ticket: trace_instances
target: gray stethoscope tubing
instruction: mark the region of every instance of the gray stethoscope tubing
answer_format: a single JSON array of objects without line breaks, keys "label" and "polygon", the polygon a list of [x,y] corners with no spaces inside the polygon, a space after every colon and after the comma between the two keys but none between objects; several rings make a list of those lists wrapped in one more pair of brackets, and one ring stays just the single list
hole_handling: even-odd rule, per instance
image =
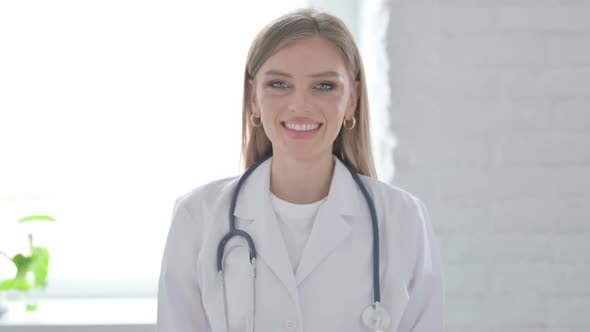
[{"label": "gray stethoscope tubing", "polygon": [[225,247],[228,241],[235,236],[244,238],[248,244],[251,268],[251,311],[250,315],[251,319],[250,331],[254,332],[254,314],[255,302],[254,304],[255,281],[254,283],[256,272],[255,268],[256,264],[256,251],[254,243],[250,235],[246,232],[236,229],[234,212],[237,202],[238,194],[243,184],[250,174],[263,162],[268,159],[271,155],[262,158],[246,170],[239,180],[232,195],[229,212],[229,231],[219,242],[217,254],[217,269],[222,289],[223,303],[226,328],[226,332],[229,332],[228,311],[226,299],[226,293],[224,276],[223,271],[223,255]]},{"label": "gray stethoscope tubing", "polygon": [[[372,222],[373,248],[373,291],[374,303],[368,306],[362,313],[362,319],[366,326],[376,331],[381,331],[389,326],[390,320],[387,313],[380,304],[381,298],[380,290],[379,263],[379,235],[377,215],[373,201],[366,187],[355,170],[346,162],[339,158],[348,170],[360,189],[367,203],[370,213]],[[257,254],[253,240],[247,232],[236,229],[234,212],[236,207],[239,192],[244,182],[257,167],[273,155],[269,154],[250,166],[240,178],[232,194],[229,212],[229,232],[223,237],[219,243],[217,253],[217,269],[221,282],[224,283],[223,276],[223,255],[225,247],[228,241],[235,236],[241,237],[245,239],[249,248],[250,261],[252,268],[252,283],[254,285],[255,269],[255,263]],[[252,287],[252,306],[254,306],[254,286]],[[225,302],[225,286],[223,286],[224,294],[224,305],[227,315],[227,308]],[[253,329],[253,312],[252,314],[252,331]]]}]

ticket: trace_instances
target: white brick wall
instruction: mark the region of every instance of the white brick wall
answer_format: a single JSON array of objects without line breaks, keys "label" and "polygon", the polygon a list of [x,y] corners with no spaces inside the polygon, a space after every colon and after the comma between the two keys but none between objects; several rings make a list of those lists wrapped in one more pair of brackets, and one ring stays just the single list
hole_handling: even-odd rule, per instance
[{"label": "white brick wall", "polygon": [[575,0],[543,1],[389,0],[391,17],[388,34],[392,89],[392,126],[399,144],[395,152],[396,175],[393,182],[425,200],[430,210],[444,260],[447,286],[447,332],[590,332],[590,1]]}]

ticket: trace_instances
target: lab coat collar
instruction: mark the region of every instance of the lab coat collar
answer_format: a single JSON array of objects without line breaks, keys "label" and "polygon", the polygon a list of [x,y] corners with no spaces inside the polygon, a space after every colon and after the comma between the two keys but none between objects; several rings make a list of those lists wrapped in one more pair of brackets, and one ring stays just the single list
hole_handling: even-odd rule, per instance
[{"label": "lab coat collar", "polygon": [[[243,185],[239,193],[234,214],[236,217],[251,220],[257,220],[264,215],[264,209],[268,207],[272,208],[272,205],[268,205],[270,202],[270,180],[272,156],[260,165],[249,177]],[[365,200],[359,188],[346,167],[337,157],[333,156],[335,163],[334,171],[328,196],[326,201],[326,205],[333,206],[335,212],[341,215],[355,216],[359,216],[363,213],[361,207]]]},{"label": "lab coat collar", "polygon": [[239,219],[237,227],[249,233],[254,240],[258,255],[281,281],[288,290],[293,300],[297,303],[298,297],[297,286],[343,241],[349,236],[352,228],[350,223],[360,218],[347,218],[347,216],[358,216],[362,214],[361,206],[365,201],[360,190],[346,167],[338,158],[334,157],[335,167],[327,200],[321,206],[296,272],[294,274],[280,228],[277,222],[270,195],[270,173],[272,157],[259,166],[244,183],[238,197],[234,214]]}]

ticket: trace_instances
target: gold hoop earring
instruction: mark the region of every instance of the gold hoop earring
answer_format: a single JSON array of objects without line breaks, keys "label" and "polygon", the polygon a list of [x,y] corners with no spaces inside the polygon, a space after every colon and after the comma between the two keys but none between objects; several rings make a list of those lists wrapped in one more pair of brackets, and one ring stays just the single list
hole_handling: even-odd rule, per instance
[{"label": "gold hoop earring", "polygon": [[262,124],[262,122],[259,116],[258,118],[258,122],[257,122],[253,119],[257,118],[253,112],[250,117],[250,122],[252,126],[256,128],[256,127],[260,127]]},{"label": "gold hoop earring", "polygon": [[[354,116],[351,119],[351,120],[344,119],[343,123],[343,127],[348,130],[352,130],[356,125],[356,120]],[[348,126],[347,123],[349,121],[351,121],[352,119],[352,125]]]}]

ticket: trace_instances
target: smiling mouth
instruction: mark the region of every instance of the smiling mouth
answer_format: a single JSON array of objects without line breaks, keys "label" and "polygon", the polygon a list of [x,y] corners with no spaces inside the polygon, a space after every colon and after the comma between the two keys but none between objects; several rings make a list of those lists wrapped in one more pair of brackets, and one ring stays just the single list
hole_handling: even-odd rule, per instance
[{"label": "smiling mouth", "polygon": [[322,123],[306,124],[290,124],[285,122],[281,122],[281,125],[285,128],[289,130],[300,132],[309,132],[318,130],[323,124]]}]

